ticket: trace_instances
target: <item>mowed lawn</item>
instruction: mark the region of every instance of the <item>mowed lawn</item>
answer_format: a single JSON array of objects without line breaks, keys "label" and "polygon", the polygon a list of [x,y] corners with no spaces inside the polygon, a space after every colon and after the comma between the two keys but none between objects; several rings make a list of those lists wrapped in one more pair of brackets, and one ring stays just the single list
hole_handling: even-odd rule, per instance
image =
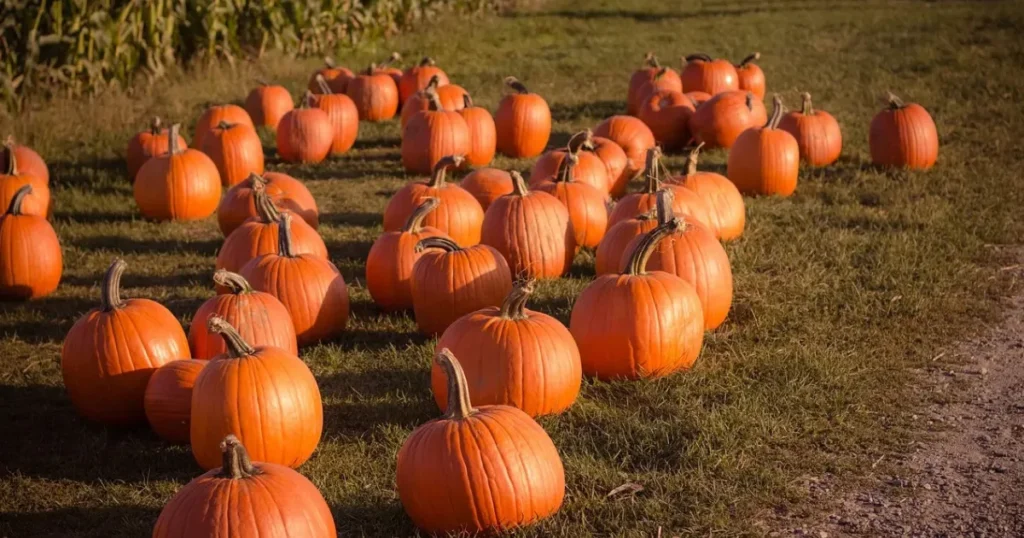
[{"label": "mowed lawn", "polygon": [[[502,93],[501,79],[513,74],[549,101],[555,120],[551,146],[625,108],[626,83],[648,49],[678,69],[678,56],[699,51],[736,60],[760,50],[769,88],[795,109],[802,90],[839,119],[844,135],[843,156],[834,167],[802,170],[796,195],[788,199],[747,199],[747,232],[727,247],[735,277],[736,298],[727,323],[708,336],[694,370],[652,382],[586,383],[569,413],[540,420],[558,447],[566,467],[567,497],[559,515],[520,536],[654,536],[660,525],[670,535],[760,533],[773,510],[805,511],[806,479],[833,473],[850,484],[889,451],[901,450],[914,436],[911,414],[924,397],[913,392],[913,370],[933,361],[945,345],[997,318],[999,298],[1013,291],[1006,267],[1020,234],[1024,86],[1017,65],[1024,54],[1024,13],[1019,2],[676,2],[600,0],[587,2],[552,1],[501,16],[445,19],[337,59],[355,69],[396,49],[411,60],[428,53],[480,103],[494,110]],[[99,279],[114,257],[126,258],[125,296],[154,298],[169,307],[186,326],[199,304],[211,295],[214,258],[222,240],[214,218],[195,223],[152,223],[139,218],[123,161],[124,145],[154,114],[183,125],[189,140],[193,123],[207,104],[241,101],[257,76],[283,83],[298,97],[317,61],[267,57],[257,63],[201,67],[131,91],[36,104],[18,115],[0,116],[0,136],[10,133],[40,151],[50,164],[56,207],[53,219],[64,248],[64,275],[58,293],[36,302],[0,305],[0,536],[146,536],[165,501],[200,471],[187,447],[166,445],[147,429],[111,431],[78,419],[61,385],[60,352],[63,336],[80,314],[99,303]],[[268,166],[305,180],[321,207],[321,234],[350,287],[354,312],[344,337],[301,351],[320,383],[326,423],[319,450],[300,470],[321,488],[343,536],[405,536],[415,534],[394,490],[395,455],[414,427],[440,415],[428,388],[433,342],[417,334],[411,315],[380,315],[362,285],[366,254],[381,229],[381,213],[390,195],[409,179],[400,166],[397,121],[361,126],[356,150],[315,167],[281,164],[267,135]],[[938,125],[941,147],[938,165],[927,173],[876,170],[869,163],[866,129],[886,90],[927,107]],[[542,283],[531,306],[568,322],[574,299],[593,277],[593,254],[581,251],[570,278]],[[724,173],[725,151],[707,153],[702,166]],[[494,165],[528,171],[531,161],[500,158]],[[644,489],[608,498],[609,491],[627,482]],[[676,154],[667,163],[676,171],[684,159]]]}]

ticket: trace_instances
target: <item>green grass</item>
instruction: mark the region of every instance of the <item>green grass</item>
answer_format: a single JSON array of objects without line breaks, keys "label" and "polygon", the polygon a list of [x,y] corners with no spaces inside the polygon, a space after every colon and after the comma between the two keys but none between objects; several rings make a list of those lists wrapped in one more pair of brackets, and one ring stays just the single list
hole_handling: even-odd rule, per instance
[{"label": "green grass", "polygon": [[[705,2],[678,8],[650,0],[599,0],[574,13],[575,3],[557,0],[536,9],[470,20],[449,19],[341,59],[356,68],[394,48],[411,58],[429,53],[484,106],[496,107],[504,75],[516,75],[550,102],[555,117],[553,144],[624,109],[625,83],[647,49],[667,60],[699,50],[737,60],[760,49],[770,89],[795,107],[799,91],[812,91],[817,106],[837,116],[846,143],[841,161],[825,170],[803,170],[795,197],[748,199],[747,233],[729,246],[737,296],[727,324],[710,335],[694,371],[653,382],[585,383],[578,403],[565,415],[541,420],[565,461],[568,493],[560,514],[520,536],[654,536],[659,525],[675,534],[759,534],[771,510],[807,510],[801,479],[830,473],[856,480],[883,453],[904,448],[913,433],[906,418],[924,397],[912,395],[913,369],[928,363],[945,345],[991,321],[1007,285],[998,269],[1022,231],[1016,220],[1024,200],[1021,107],[1024,89],[1015,66],[1024,51],[1020,3],[900,2]],[[134,92],[35,105],[17,117],[0,117],[0,133],[12,133],[42,152],[51,165],[56,203],[54,222],[65,249],[65,275],[56,295],[30,303],[0,306],[0,536],[147,536],[162,505],[198,471],[187,448],[167,446],[147,430],[111,431],[77,418],[62,388],[59,364],[61,339],[77,317],[98,302],[98,281],[113,257],[127,258],[126,295],[159,299],[185,322],[212,292],[213,259],[221,241],[214,219],[192,224],[151,223],[138,218],[121,159],[126,141],[154,114],[190,125],[207,103],[242,100],[254,75],[277,80],[298,93],[317,62],[268,57],[263,62],[197,71]],[[414,533],[394,492],[395,454],[412,428],[439,415],[428,390],[431,342],[416,334],[411,317],[379,314],[362,286],[364,258],[381,228],[381,213],[390,194],[406,181],[398,160],[397,123],[362,125],[357,149],[320,166],[286,166],[268,149],[270,167],[306,180],[323,210],[321,231],[352,292],[353,316],[345,336],[301,352],[320,382],[327,422],[319,450],[300,470],[322,489],[343,536],[406,536]],[[866,135],[880,95],[889,89],[932,112],[942,141],[939,164],[926,174],[876,170],[869,164]],[[592,255],[582,253],[571,278],[543,283],[532,306],[567,321],[574,298],[592,277]],[[643,492],[608,499],[607,492],[628,481],[643,485]],[[707,154],[704,167],[724,171],[725,152]],[[497,166],[527,169],[530,162],[498,159]],[[683,159],[674,155],[668,165],[677,170]]]}]

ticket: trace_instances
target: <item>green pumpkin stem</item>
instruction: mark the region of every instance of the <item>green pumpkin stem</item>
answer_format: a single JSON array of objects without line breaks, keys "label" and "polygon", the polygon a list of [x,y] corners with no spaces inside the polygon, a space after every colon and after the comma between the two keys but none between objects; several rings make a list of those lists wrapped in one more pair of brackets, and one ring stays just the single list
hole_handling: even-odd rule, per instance
[{"label": "green pumpkin stem", "polygon": [[754,52],[743,59],[736,67],[741,68],[745,67],[749,64],[760,59],[761,56],[759,52]]},{"label": "green pumpkin stem", "polygon": [[697,171],[697,167],[700,151],[704,145],[703,141],[697,146],[691,150],[687,157],[684,167],[686,171],[687,176],[694,175]]},{"label": "green pumpkin stem", "polygon": [[315,80],[323,95],[330,95],[333,93],[330,88],[322,74],[317,73]]},{"label": "green pumpkin stem", "polygon": [[279,238],[279,255],[283,257],[291,258],[295,257],[292,248],[291,221],[291,217],[290,213],[285,212],[280,214],[279,219],[279,228],[278,232]]},{"label": "green pumpkin stem", "polygon": [[892,110],[898,110],[903,108],[906,106],[903,100],[890,91],[889,90],[885,99],[887,104],[888,108]]},{"label": "green pumpkin stem", "polygon": [[239,440],[234,434],[229,435],[221,442],[220,447],[222,451],[222,467],[216,476],[220,478],[238,480],[261,474],[261,471],[253,465],[246,450]]},{"label": "green pumpkin stem", "polygon": [[512,76],[507,76],[504,81],[505,85],[512,89],[514,91],[519,94],[526,94],[530,93],[526,86],[521,83],[516,77]]},{"label": "green pumpkin stem", "polygon": [[18,216],[22,214],[22,207],[25,197],[32,193],[32,187],[29,183],[19,188],[13,196],[5,214],[14,216]]},{"label": "green pumpkin stem", "polygon": [[451,155],[442,158],[435,164],[432,176],[427,185],[433,188],[443,188],[446,183],[446,172],[449,167],[461,167],[465,160],[465,157],[460,155]]},{"label": "green pumpkin stem", "polygon": [[529,188],[526,181],[518,171],[510,170],[509,173],[513,181],[513,191],[511,194],[522,197],[529,194]]},{"label": "green pumpkin stem", "polygon": [[227,347],[227,355],[231,358],[237,359],[252,355],[256,352],[242,337],[235,328],[220,316],[214,315],[208,319],[207,324],[208,330],[212,333],[221,335]]},{"label": "green pumpkin stem", "polygon": [[444,418],[451,420],[457,420],[464,419],[476,412],[471,403],[468,382],[460,364],[448,348],[444,348],[437,354],[435,360],[445,374],[447,381],[447,395],[448,403]]},{"label": "green pumpkin stem", "polygon": [[419,233],[422,228],[422,224],[427,215],[437,208],[440,202],[438,198],[434,197],[429,197],[424,199],[408,218],[402,232],[411,233]]},{"label": "green pumpkin stem", "polygon": [[652,68],[657,69],[661,67],[657,58],[653,51],[650,51],[645,54],[643,64],[645,68]]},{"label": "green pumpkin stem", "polygon": [[109,312],[125,305],[120,295],[121,279],[127,267],[126,261],[119,258],[114,260],[105,275],[101,290],[101,309],[105,312]]},{"label": "green pumpkin stem", "polygon": [[814,115],[815,113],[812,104],[811,95],[808,91],[801,94],[802,103],[801,107],[802,107],[801,113],[806,116]]},{"label": "green pumpkin stem", "polygon": [[518,320],[526,319],[525,308],[529,298],[535,290],[533,279],[517,283],[506,297],[500,309],[500,314],[503,319]]},{"label": "green pumpkin stem", "polygon": [[254,198],[254,204],[258,216],[265,225],[279,221],[281,213],[275,205],[266,190],[265,183],[254,181],[252,189]]},{"label": "green pumpkin stem", "polygon": [[447,237],[436,236],[422,239],[415,245],[415,252],[419,253],[429,248],[437,248],[445,251],[446,252],[456,252],[463,249],[453,240]]},{"label": "green pumpkin stem", "polygon": [[708,54],[704,53],[695,53],[685,57],[685,63],[690,63],[690,62],[698,60],[706,62],[712,62],[713,60]]},{"label": "green pumpkin stem", "polygon": [[765,127],[768,129],[777,129],[785,111],[785,107],[779,94],[774,94],[773,99],[773,112]]},{"label": "green pumpkin stem", "polygon": [[232,294],[239,295],[252,292],[253,290],[251,286],[248,282],[242,275],[222,269],[219,269],[214,273],[213,278],[214,282],[218,285],[226,288],[230,290]]},{"label": "green pumpkin stem", "polygon": [[625,267],[623,274],[634,276],[646,274],[646,266],[649,259],[653,253],[659,242],[672,233],[678,230],[681,224],[680,219],[672,219],[664,223],[660,224],[648,233],[644,235],[630,255]]},{"label": "green pumpkin stem", "polygon": [[648,150],[646,158],[645,169],[646,181],[645,186],[642,192],[648,194],[654,194],[661,188],[660,171],[659,163],[662,151],[657,146]]}]

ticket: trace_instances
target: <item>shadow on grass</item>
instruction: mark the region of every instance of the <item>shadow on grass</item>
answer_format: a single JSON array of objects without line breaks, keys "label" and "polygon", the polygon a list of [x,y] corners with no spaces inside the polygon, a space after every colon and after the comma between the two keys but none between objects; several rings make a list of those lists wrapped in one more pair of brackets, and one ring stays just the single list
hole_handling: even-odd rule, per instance
[{"label": "shadow on grass", "polygon": [[324,434],[358,437],[366,436],[381,426],[394,426],[411,429],[438,416],[439,412],[433,401],[403,398],[397,399],[366,401],[359,399],[355,401],[324,405]]},{"label": "shadow on grass", "polygon": [[95,224],[125,222],[130,222],[141,218],[138,214],[132,213],[117,213],[106,211],[72,211],[66,212],[58,210],[54,214],[53,221],[66,224]]},{"label": "shadow on grass", "polygon": [[[94,297],[48,297],[34,301],[18,303],[0,303],[7,314],[16,319],[10,322],[0,320],[0,336],[16,336],[20,339],[35,344],[62,342],[68,330],[81,314],[99,305],[99,293]],[[26,321],[20,314],[27,313],[33,321]]]},{"label": "shadow on grass", "polygon": [[331,505],[332,514],[339,529],[349,529],[352,533],[360,529],[364,536],[379,535],[408,536],[419,536],[398,500],[394,499],[385,503],[369,501],[361,502],[350,502]]},{"label": "shadow on grass", "polygon": [[[131,185],[128,174],[126,162],[123,158],[99,158],[87,159],[75,161],[58,160],[48,164],[50,170],[51,180],[54,184],[66,187],[70,186],[82,188],[92,193],[103,194],[131,194]],[[99,176],[109,175],[114,178],[120,178],[124,180],[124,184],[113,182],[97,182]]]},{"label": "shadow on grass", "polygon": [[[383,220],[381,213],[367,212],[358,212],[344,211],[324,214],[320,214],[320,223],[334,226],[343,225],[354,226],[364,228],[373,228],[382,224]],[[367,252],[370,246],[366,246]],[[332,256],[334,255],[332,249]]]},{"label": "shadow on grass", "polygon": [[[0,536],[23,537],[33,536],[37,538],[111,536],[149,536],[160,512],[158,508],[127,504],[120,504],[110,507],[97,507],[90,504],[86,507],[73,507],[34,512],[6,512],[0,515]],[[54,529],[51,533],[40,535],[38,530],[44,528]]]},{"label": "shadow on grass", "polygon": [[[562,121],[569,122],[576,121],[583,118],[594,118],[600,121],[611,116],[625,113],[625,105],[624,101],[609,100],[569,104],[556,103],[551,106],[552,121]],[[562,145],[566,145],[563,141]]]},{"label": "shadow on grass", "polygon": [[224,239],[207,239],[194,241],[185,239],[180,240],[158,239],[135,239],[114,235],[103,235],[92,237],[82,238],[74,242],[76,247],[91,251],[100,251],[104,250],[134,254],[165,253],[187,252],[206,257],[215,257]]}]

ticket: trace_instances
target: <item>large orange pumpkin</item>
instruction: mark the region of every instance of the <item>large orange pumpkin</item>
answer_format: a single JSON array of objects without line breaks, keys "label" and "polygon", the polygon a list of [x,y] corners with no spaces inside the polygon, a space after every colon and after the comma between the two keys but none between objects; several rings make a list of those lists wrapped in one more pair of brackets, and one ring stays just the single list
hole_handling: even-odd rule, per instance
[{"label": "large orange pumpkin", "polygon": [[330,154],[335,155],[343,154],[352,148],[358,136],[359,116],[355,105],[351,98],[342,93],[334,94],[325,82],[321,79],[323,83],[323,92],[318,95],[310,95],[312,105],[324,111],[327,115],[333,129],[333,135]]},{"label": "large orange pumpkin", "polygon": [[643,122],[636,118],[630,116],[616,115],[605,120],[594,129],[594,135],[606,138],[618,144],[624,151],[628,159],[626,170],[613,185],[609,193],[615,198],[621,197],[625,193],[629,179],[634,177],[644,170],[644,165],[647,152],[656,145],[653,133]]},{"label": "large orange pumpkin", "polygon": [[605,164],[609,185],[609,194],[614,197],[621,197],[625,192],[629,181],[634,174],[627,155],[620,145],[607,138],[594,136],[588,128],[587,139],[583,146],[584,150],[597,156]]},{"label": "large orange pumpkin", "polygon": [[657,220],[654,211],[649,212],[619,221],[614,226],[609,226],[596,251],[595,260],[595,272],[598,276],[609,274],[619,274],[623,269],[621,263],[623,255],[632,239],[650,231],[657,226]]},{"label": "large orange pumpkin", "polygon": [[648,52],[644,59],[644,66],[633,73],[630,79],[627,96],[627,113],[634,116],[638,114],[641,104],[649,94],[661,90],[682,91],[682,83],[678,73],[670,68],[661,66],[653,52]]},{"label": "large orange pumpkin", "polygon": [[355,75],[351,70],[345,67],[336,66],[332,58],[326,57],[324,60],[324,67],[314,72],[310,77],[308,84],[308,91],[314,94],[322,93],[322,87],[317,80],[318,76],[324,79],[332,93],[345,94],[347,89],[348,83]]},{"label": "large orange pumpkin", "polygon": [[870,125],[869,136],[869,143],[872,160],[874,164],[887,167],[900,167],[923,170],[931,168],[937,160],[939,145],[936,127],[931,115],[922,107],[915,103],[906,104],[898,97],[889,92],[886,108],[876,114]]},{"label": "large orange pumpkin", "polygon": [[608,219],[608,226],[610,227],[623,220],[646,213],[655,208],[659,191],[664,189],[673,191],[673,210],[678,214],[690,215],[696,220],[709,227],[713,226],[709,208],[704,200],[694,192],[681,186],[669,184],[663,185],[661,181],[663,166],[660,161],[661,157],[660,149],[656,147],[648,152],[645,174],[646,180],[643,189],[639,192],[632,193],[619,200],[612,209]]},{"label": "large orange pumpkin", "polygon": [[[592,140],[592,133],[588,130],[574,135],[565,148],[556,149],[546,152],[535,162],[530,174],[529,183],[531,187],[536,187],[545,182],[550,182],[560,179],[563,172],[569,173],[572,180],[579,183],[587,184],[602,193],[608,193],[611,186],[607,166],[597,155],[589,151],[583,151]],[[565,166],[570,159],[571,166]]]},{"label": "large orange pumpkin", "polygon": [[38,298],[52,293],[58,286],[62,273],[62,253],[59,240],[52,226],[43,216],[24,214],[23,206],[33,187],[24,184],[14,195],[0,219],[0,300],[20,300]]},{"label": "large orange pumpkin", "polygon": [[213,469],[221,462],[219,444],[226,435],[235,435],[250,447],[256,459],[295,468],[305,462],[313,453],[320,439],[323,427],[323,413],[321,397],[315,378],[307,366],[295,354],[273,346],[250,346],[230,324],[215,315],[208,320],[209,331],[222,335],[228,351],[212,359],[197,377],[193,390],[190,436],[192,452],[198,464],[205,469]]},{"label": "large orange pumpkin", "polygon": [[699,143],[703,143],[710,148],[717,147],[729,148],[743,131],[749,128],[762,125],[768,120],[763,102],[750,92],[736,91],[729,91],[716,95],[699,106],[691,116],[689,124],[692,136]]},{"label": "large orange pumpkin", "polygon": [[217,166],[207,155],[196,149],[177,147],[178,125],[173,125],[170,132],[170,145],[168,153],[152,157],[139,170],[133,187],[135,200],[143,216],[155,220],[202,220],[215,212],[222,193],[222,184]]},{"label": "large orange pumpkin", "polygon": [[398,87],[393,77],[377,64],[371,64],[367,69],[350,80],[345,93],[352,99],[356,106],[360,120],[377,122],[392,119],[397,112],[400,102]]},{"label": "large orange pumpkin", "polygon": [[[169,138],[169,129],[163,127],[159,117],[154,117],[149,128],[136,134],[129,142],[126,152],[126,161],[130,179],[133,183],[138,171],[151,157],[165,153],[169,150],[170,145]],[[179,136],[176,145],[181,148],[187,147],[186,141]]]},{"label": "large orange pumpkin", "polygon": [[792,111],[785,114],[779,124],[779,128],[790,133],[797,141],[801,160],[813,166],[826,166],[835,162],[841,153],[842,145],[842,134],[838,123],[832,115],[825,111],[813,109],[810,93],[801,94],[802,100],[802,107],[800,111]]},{"label": "large orange pumpkin", "polygon": [[212,129],[222,122],[233,124],[240,124],[255,128],[251,118],[244,108],[233,104],[213,106],[205,110],[197,121],[195,128],[195,133],[192,142],[195,148],[202,148],[206,137]]},{"label": "large orange pumpkin", "polygon": [[153,538],[188,538],[222,536],[243,537],[336,538],[337,533],[330,508],[314,485],[300,474],[284,466],[263,462],[251,462],[248,454],[236,436],[230,434],[219,444],[222,455],[221,467],[209,471],[181,488],[162,510],[153,531]]},{"label": "large orange pumpkin", "polygon": [[588,155],[584,153],[569,153],[563,161],[557,178],[541,182],[534,187],[537,190],[551,194],[561,202],[568,211],[576,245],[580,247],[594,248],[598,245],[607,228],[609,199],[607,193],[586,183],[573,179],[573,170],[578,164],[580,155]]},{"label": "large orange pumpkin", "polygon": [[440,202],[438,208],[427,215],[422,224],[438,229],[453,239],[461,246],[467,247],[479,243],[481,235],[481,228],[484,217],[484,211],[473,195],[458,185],[446,182],[446,169],[462,166],[463,160],[462,156],[449,156],[437,162],[430,180],[411,182],[394,194],[385,208],[383,223],[384,231],[396,231],[401,229],[426,197],[437,197]]},{"label": "large orange pumpkin", "polygon": [[50,190],[46,181],[27,172],[22,168],[20,158],[14,148],[13,144],[9,141],[4,150],[7,155],[7,167],[0,175],[0,208],[8,208],[17,194],[26,186],[32,187],[23,194],[19,206],[20,214],[38,216],[46,218],[52,213],[52,200]]},{"label": "large orange pumpkin", "polygon": [[466,157],[467,164],[471,166],[486,166],[492,161],[496,151],[496,129],[493,117],[487,109],[473,105],[472,98],[467,94],[464,99],[464,107],[459,111],[466,123],[469,131],[470,147]]},{"label": "large orange pumpkin", "polygon": [[547,145],[551,131],[551,112],[544,98],[531,92],[514,77],[507,77],[504,82],[513,92],[503,97],[499,104],[495,118],[498,151],[505,155],[515,158],[533,157],[541,154]]},{"label": "large orange pumpkin", "polygon": [[309,163],[318,163],[322,161],[329,155],[334,143],[335,129],[327,112],[318,108],[308,108],[311,94],[307,95],[301,102],[301,106],[285,114],[279,123],[276,135],[276,143],[279,156],[286,162]]},{"label": "large orange pumpkin", "polygon": [[244,107],[256,127],[266,127],[275,131],[282,117],[294,108],[291,94],[283,86],[270,84],[263,81],[258,81],[258,86],[250,91],[245,101]]},{"label": "large orange pumpkin", "polygon": [[262,144],[258,135],[253,127],[247,125],[222,122],[208,132],[204,140],[204,145],[200,148],[215,164],[219,173],[222,184],[226,187],[230,187],[245,180],[250,174],[262,174],[264,170],[264,158]]},{"label": "large orange pumpkin", "polygon": [[442,108],[440,101],[435,93],[428,93],[429,106],[428,110],[417,112],[403,128],[401,147],[402,164],[406,171],[417,174],[431,174],[440,160],[453,155],[464,156],[471,150],[469,127],[460,113]]},{"label": "large orange pumpkin", "polygon": [[460,183],[460,186],[476,198],[485,211],[494,200],[513,191],[513,183],[511,175],[506,171],[494,168],[481,168],[473,171],[465,176]]},{"label": "large orange pumpkin", "polygon": [[252,174],[242,182],[235,185],[228,190],[218,207],[217,214],[219,227],[225,237],[250,218],[259,216],[256,206],[254,190],[262,188],[275,206],[299,216],[315,230],[319,226],[319,212],[315,199],[302,182],[286,174],[277,172],[269,172],[261,176]]},{"label": "large orange pumpkin", "polygon": [[403,73],[399,83],[399,91],[400,99],[404,107],[411,97],[419,91],[425,89],[432,79],[436,77],[437,81],[433,86],[437,87],[449,84],[449,79],[445,72],[437,66],[434,60],[429,57],[424,57],[419,63],[405,70]]},{"label": "large orange pumpkin", "polygon": [[0,153],[0,170],[5,170],[9,169],[12,156],[18,160],[18,168],[23,173],[37,178],[43,180],[48,186],[50,177],[48,168],[45,162],[37,152],[25,145],[17,144],[12,136],[8,136]]},{"label": "large orange pumpkin", "polygon": [[422,254],[413,267],[411,286],[415,318],[420,332],[429,335],[440,334],[453,322],[461,316],[488,306],[499,305],[512,287],[512,277],[507,263],[498,251],[488,245],[476,245],[462,249],[454,240],[441,236],[423,238],[417,243],[416,250]]},{"label": "large orange pumpkin", "polygon": [[130,426],[145,422],[144,397],[147,384],[154,370],[171,361],[190,358],[188,340],[177,318],[166,307],[147,299],[122,300],[120,293],[120,280],[127,266],[123,260],[116,259],[107,271],[101,291],[101,306],[91,310],[78,319],[67,334],[62,348],[61,363],[64,384],[74,408],[85,418],[111,426]]},{"label": "large orange pumpkin", "polygon": [[759,60],[761,55],[758,51],[744,58],[735,68],[738,79],[738,89],[751,92],[759,99],[763,100],[766,94],[766,84],[764,72],[758,65],[752,62]]},{"label": "large orange pumpkin", "polygon": [[148,422],[155,433],[168,442],[179,444],[188,444],[190,436],[191,408],[192,390],[196,379],[207,362],[202,360],[174,360],[159,367],[151,375],[144,392],[144,411]]},{"label": "large orange pumpkin", "polygon": [[684,66],[680,76],[684,92],[698,91],[705,92],[713,96],[726,91],[734,91],[739,89],[739,78],[735,67],[725,59],[713,59],[706,54],[699,53],[684,57]]},{"label": "large orange pumpkin", "polygon": [[429,197],[424,199],[410,217],[402,230],[383,233],[374,243],[370,249],[366,263],[366,286],[377,306],[386,311],[391,311],[412,308],[413,304],[411,285],[411,278],[414,264],[421,257],[421,253],[415,247],[422,238],[446,235],[440,230],[423,225],[424,218],[438,207],[440,201],[436,198]]},{"label": "large orange pumpkin", "polygon": [[646,99],[642,101],[638,114],[639,119],[649,127],[656,141],[666,150],[678,150],[688,143],[691,137],[689,130],[689,118],[697,110],[692,100],[681,92],[672,90],[660,90],[648,94]]},{"label": "large orange pumpkin", "polygon": [[[541,426],[519,409],[503,405],[472,407],[469,384],[458,361],[448,350],[441,350],[436,359],[447,378],[448,407],[443,417],[417,428],[404,442],[397,459],[397,488],[403,507],[417,526],[430,534],[470,536],[499,533],[549,517],[559,510],[565,494],[564,470],[556,447]],[[445,498],[443,506],[437,502]]]},{"label": "large orange pumpkin", "polygon": [[745,206],[743,198],[736,186],[726,177],[716,173],[696,170],[701,144],[691,151],[684,166],[686,174],[670,177],[665,183],[680,185],[694,192],[706,202],[713,230],[721,240],[730,240],[738,238],[743,232],[745,225]]},{"label": "large orange pumpkin", "polygon": [[728,154],[727,176],[736,186],[741,193],[750,194],[789,196],[796,190],[799,168],[799,149],[796,139],[789,133],[778,128],[783,112],[783,106],[780,98],[776,95],[774,99],[774,109],[772,117],[764,127],[755,127],[742,132]]}]

